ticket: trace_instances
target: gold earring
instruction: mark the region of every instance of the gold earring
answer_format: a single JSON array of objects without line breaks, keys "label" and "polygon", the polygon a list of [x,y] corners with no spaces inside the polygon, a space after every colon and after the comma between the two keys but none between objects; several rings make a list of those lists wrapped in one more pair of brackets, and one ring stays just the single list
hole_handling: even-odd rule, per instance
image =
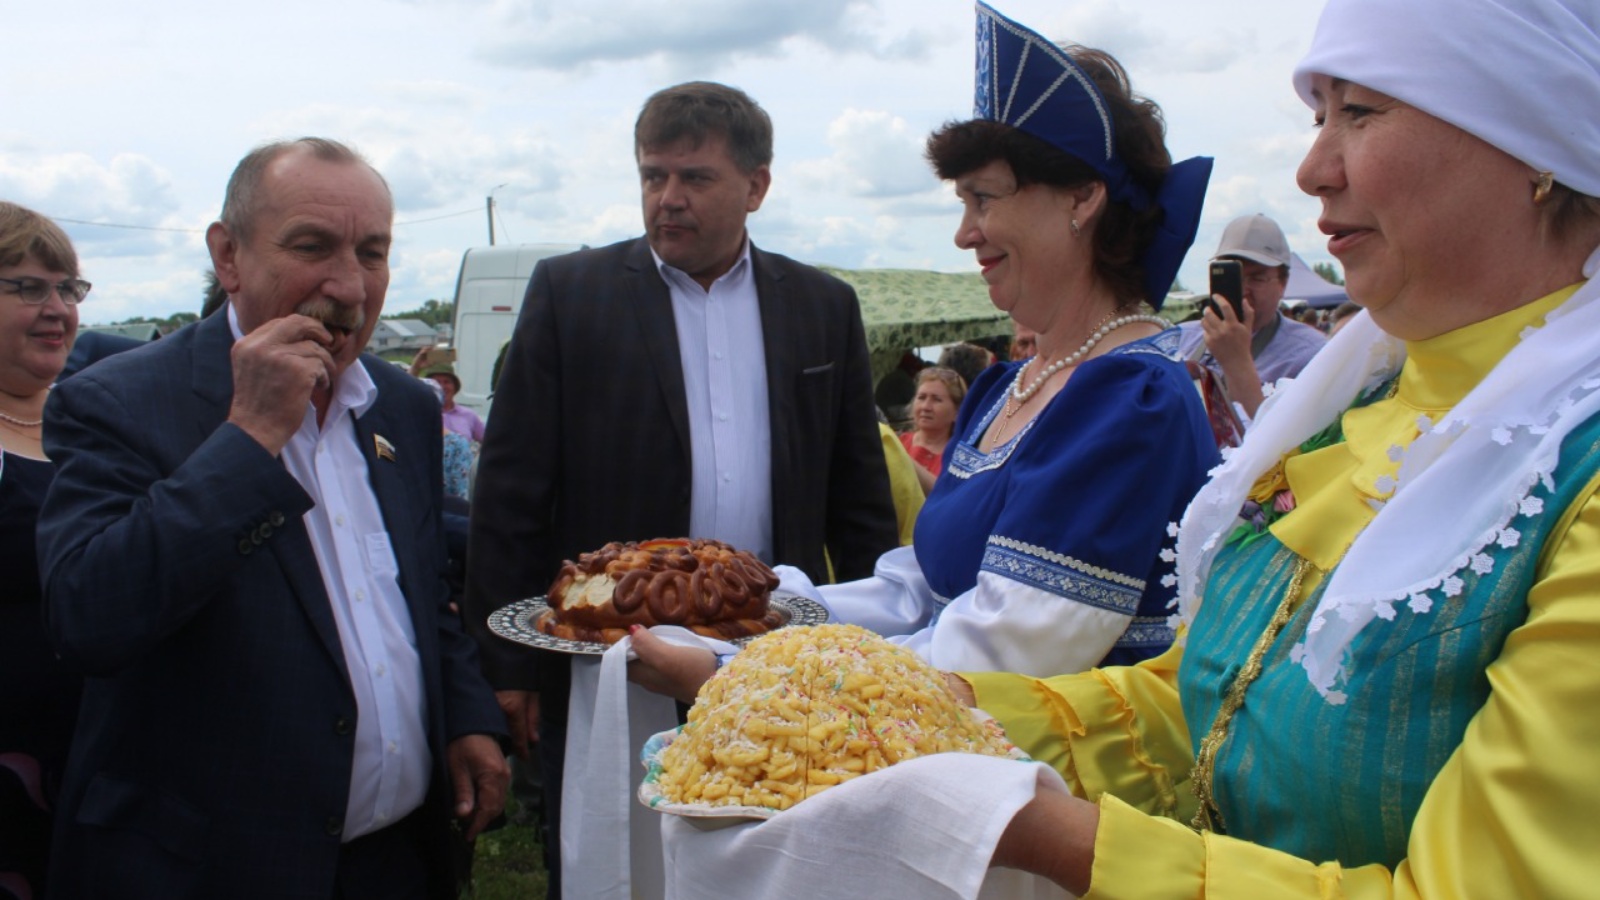
[{"label": "gold earring", "polygon": [[1553,186],[1553,173],[1546,171],[1538,173],[1534,182],[1533,201],[1536,205],[1542,205],[1548,198]]}]

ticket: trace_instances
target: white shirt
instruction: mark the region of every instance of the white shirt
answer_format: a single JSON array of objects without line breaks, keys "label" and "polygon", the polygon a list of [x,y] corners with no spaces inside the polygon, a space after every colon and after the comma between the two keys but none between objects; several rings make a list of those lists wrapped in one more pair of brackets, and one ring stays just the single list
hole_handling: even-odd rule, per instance
[{"label": "white shirt", "polygon": [[754,553],[770,564],[773,560],[770,417],[764,343],[758,298],[746,239],[739,260],[706,291],[687,273],[669,266],[655,255],[656,264],[670,291],[686,395],[692,459],[690,537],[717,539]]},{"label": "white shirt", "polygon": [[[342,837],[346,842],[397,822],[422,805],[430,778],[431,760],[424,723],[426,703],[420,661],[408,606],[398,584],[398,567],[354,427],[354,418],[376,402],[377,387],[359,360],[340,376],[321,428],[309,402],[301,425],[282,452],[283,463],[316,504],[303,516],[330,602],[357,707],[352,778]],[[232,306],[227,311],[236,340],[243,335]]]}]

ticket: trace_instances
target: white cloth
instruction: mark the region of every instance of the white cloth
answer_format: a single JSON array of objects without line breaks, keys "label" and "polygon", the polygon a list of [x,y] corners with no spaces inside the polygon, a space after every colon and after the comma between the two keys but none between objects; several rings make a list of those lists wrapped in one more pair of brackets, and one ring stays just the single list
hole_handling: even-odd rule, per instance
[{"label": "white cloth", "polygon": [[[1303,643],[1293,650],[1316,689],[1333,704],[1342,703],[1343,657],[1358,631],[1399,615],[1424,614],[1438,598],[1451,596],[1453,574],[1475,563],[1473,558],[1493,542],[1512,546],[1519,536],[1510,524],[1530,490],[1554,471],[1565,436],[1600,410],[1600,282],[1592,278],[1600,268],[1599,248],[1584,264],[1585,285],[1546,318],[1546,327],[1528,330],[1518,345],[1439,423],[1427,423],[1401,459],[1395,491],[1371,523],[1358,535],[1329,580]],[[1267,400],[1244,441],[1217,470],[1186,511],[1178,538],[1179,609],[1183,621],[1193,622],[1209,567],[1256,479],[1288,452],[1333,421],[1362,393],[1397,373],[1404,359],[1403,343],[1383,332],[1363,312],[1344,328],[1295,380]]]},{"label": "white cloth", "polygon": [[[670,699],[627,683],[626,664],[632,657],[631,638],[625,637],[599,658],[574,656],[562,799],[561,852],[564,897],[585,900],[626,900],[662,897],[664,883],[658,814],[646,808],[635,798],[644,773],[639,754],[647,738],[677,726],[675,703]],[[719,654],[735,652],[733,645],[703,638],[677,626],[654,626],[652,633],[671,643],[701,646]]]},{"label": "white cloth", "polygon": [[767,371],[758,293],[746,238],[739,260],[707,290],[685,273],[665,264],[652,250],[658,269],[670,291],[685,391],[691,446],[690,534],[697,538],[714,538],[749,551],[769,563],[774,562],[771,489],[772,455]]},{"label": "white cloth", "polygon": [[1553,172],[1556,181],[1589,195],[1600,197],[1600,46],[1600,5],[1590,0],[1328,0],[1309,51],[1295,69],[1294,84],[1303,101],[1314,106],[1310,90],[1313,73],[1337,77],[1386,93],[1480,138],[1539,171]]},{"label": "white cloth", "polygon": [[975,587],[946,602],[935,596],[924,577],[912,547],[900,547],[881,555],[871,577],[837,585],[815,586],[803,572],[790,566],[779,566],[780,588],[817,600],[829,610],[830,620],[859,625],[909,648],[935,667],[947,671],[1007,671],[1043,677],[1086,670],[1105,658],[1128,628],[1130,616],[1071,600],[992,572],[980,572]]},{"label": "white cloth", "polygon": [[1015,813],[1041,791],[1069,792],[1059,775],[1046,765],[965,754],[943,754],[911,760],[832,788],[768,820],[705,832],[683,819],[663,814],[661,825],[670,900],[749,900],[753,898],[803,898],[807,900],[860,900],[874,898],[1045,900],[1069,895],[1038,876],[987,866],[998,840]]},{"label": "white cloth", "polygon": [[[408,605],[398,583],[398,567],[355,431],[354,419],[376,403],[378,389],[359,359],[345,370],[336,384],[322,425],[318,425],[315,408],[308,403],[301,425],[281,453],[284,466],[313,499],[314,505],[303,517],[329,598],[357,708],[352,776],[342,838],[346,842],[397,822],[423,804],[430,779],[432,761],[425,730],[426,698],[422,685],[421,664]],[[236,340],[243,335],[231,304],[227,310]]]}]

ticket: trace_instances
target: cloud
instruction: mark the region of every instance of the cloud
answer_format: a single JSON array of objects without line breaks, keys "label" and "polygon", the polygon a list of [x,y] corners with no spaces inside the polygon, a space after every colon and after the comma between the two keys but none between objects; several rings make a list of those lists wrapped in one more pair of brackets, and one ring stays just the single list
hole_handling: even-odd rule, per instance
[{"label": "cloud", "polygon": [[104,164],[86,153],[43,153],[14,143],[0,154],[0,196],[59,220],[80,252],[111,256],[128,256],[162,252],[187,243],[206,223],[182,219],[171,174],[145,156],[121,152]]},{"label": "cloud", "polygon": [[865,198],[884,199],[920,194],[935,186],[937,181],[922,158],[924,134],[911,128],[905,120],[885,112],[850,108],[845,110],[828,125],[827,140],[834,152],[826,158],[795,163],[793,174],[802,188],[846,193]]},{"label": "cloud", "polygon": [[681,0],[668,6],[652,0],[617,0],[603,5],[566,3],[555,0],[499,0],[492,11],[493,35],[480,45],[477,56],[491,64],[516,68],[559,71],[582,70],[600,62],[656,62],[675,72],[712,71],[735,60],[784,57],[791,42],[803,40],[836,52],[864,53],[881,59],[910,60],[924,58],[936,42],[928,33],[915,29],[882,37],[878,32],[881,25],[874,0],[766,0],[756,9],[743,0]]}]

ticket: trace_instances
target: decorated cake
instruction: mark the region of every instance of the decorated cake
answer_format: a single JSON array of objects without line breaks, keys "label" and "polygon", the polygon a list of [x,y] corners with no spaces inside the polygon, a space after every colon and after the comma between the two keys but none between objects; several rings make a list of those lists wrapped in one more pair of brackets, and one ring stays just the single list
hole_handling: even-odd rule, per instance
[{"label": "decorated cake", "polygon": [[772,569],[752,554],[716,540],[661,539],[634,543],[613,542],[563,565],[546,598],[550,608],[534,623],[541,632],[570,640],[613,643],[625,636],[630,625],[677,624],[707,636],[725,639],[753,636],[783,625],[785,619],[769,602],[778,580]]},{"label": "decorated cake", "polygon": [[647,784],[650,803],[782,810],[833,786],[910,758],[946,752],[965,752],[1012,758],[1021,756],[995,723],[961,703],[938,672],[913,652],[857,626],[830,624],[787,628],[754,640],[703,686],[683,728],[660,753]]}]

